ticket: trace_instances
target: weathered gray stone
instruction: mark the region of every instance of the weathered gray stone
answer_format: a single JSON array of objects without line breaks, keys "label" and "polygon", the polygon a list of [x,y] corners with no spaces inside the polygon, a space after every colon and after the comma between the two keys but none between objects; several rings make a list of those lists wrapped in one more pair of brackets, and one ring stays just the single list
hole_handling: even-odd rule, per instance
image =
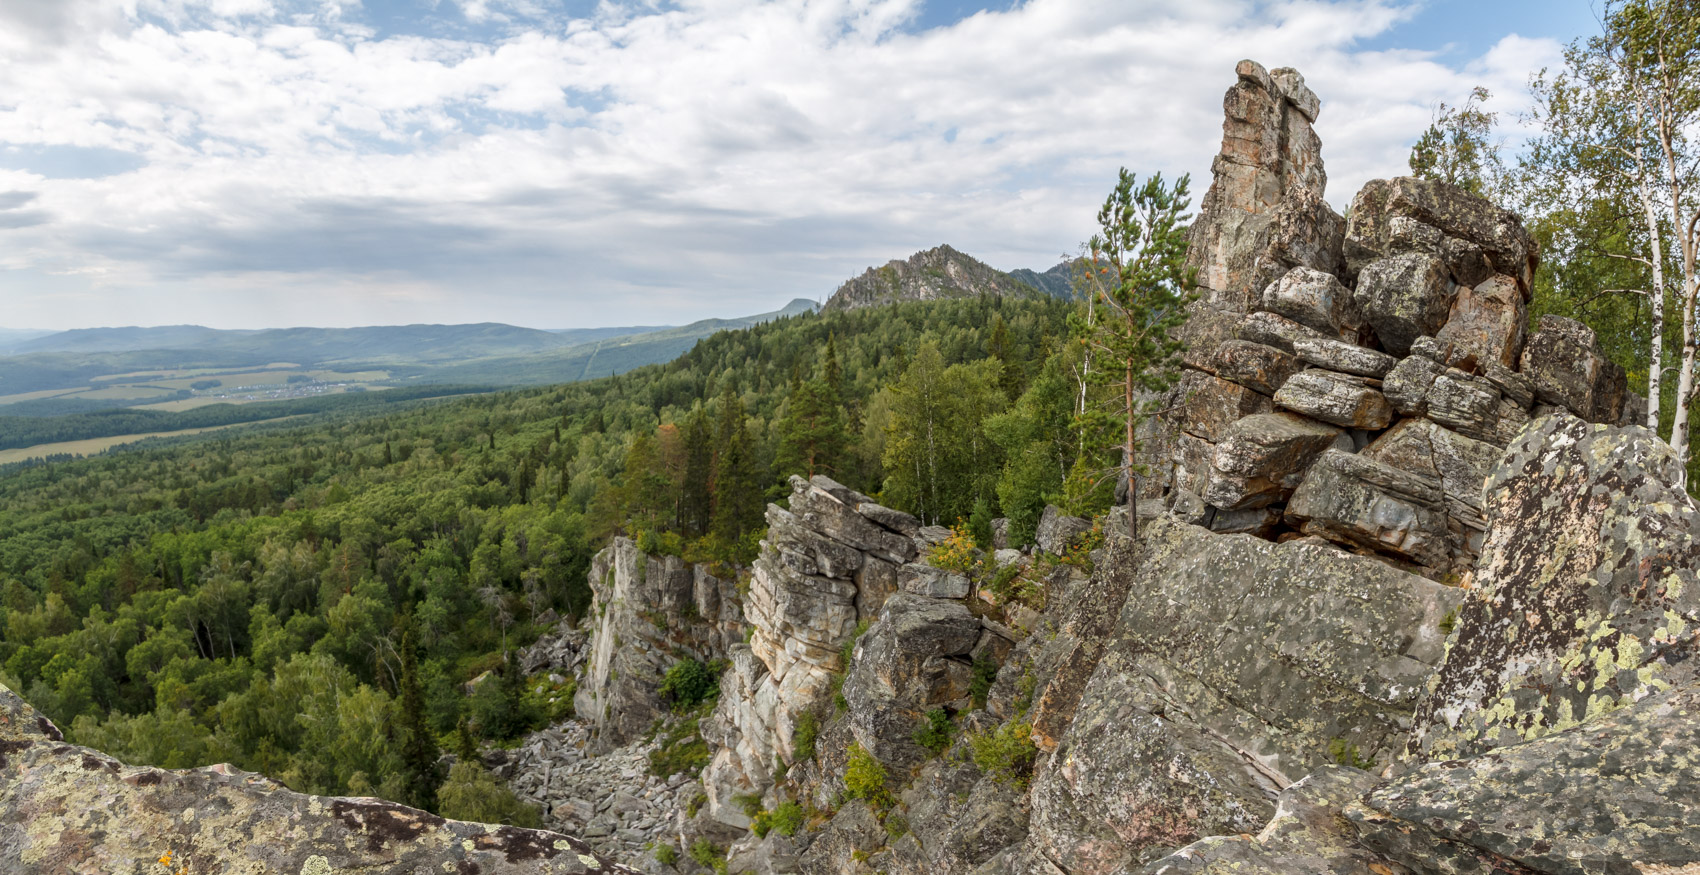
[{"label": "weathered gray stone", "polygon": [[559,833],[456,821],[380,799],[312,796],[291,791],[268,778],[223,765],[181,771],[129,766],[96,751],[65,743],[58,728],[8,689],[0,685],[0,848],[5,850],[5,871],[68,875],[106,875],[118,872],[268,872],[288,873],[474,871],[499,875],[605,872],[638,873],[593,853],[585,842]]},{"label": "weathered gray stone", "polygon": [[1237,80],[1225,97],[1222,148],[1212,164],[1213,180],[1192,226],[1188,265],[1195,269],[1202,296],[1211,306],[1233,313],[1247,313],[1265,286],[1295,266],[1305,266],[1331,272],[1340,262],[1345,223],[1322,198],[1326,182],[1318,139],[1306,114],[1314,109],[1296,74],[1282,74],[1293,95],[1284,95],[1274,79],[1254,61],[1240,63]]},{"label": "weathered gray stone", "polygon": [[1286,509],[1287,521],[1308,534],[1390,553],[1429,567],[1445,567],[1449,553],[1442,489],[1438,483],[1366,457],[1330,450],[1312,465],[1305,479],[1293,495]]},{"label": "weathered gray stone", "polygon": [[1294,353],[1301,359],[1326,370],[1349,374],[1383,379],[1395,366],[1399,360],[1392,356],[1347,342],[1325,339],[1298,339],[1293,342]]},{"label": "weathered gray stone", "polygon": [[1693,870],[1700,859],[1700,762],[1691,753],[1700,748],[1700,687],[1690,686],[1653,694],[1570,729],[1469,759],[1433,763],[1373,790],[1346,812],[1359,826],[1363,842],[1425,874],[1446,871],[1432,864],[1436,844],[1450,844],[1477,850],[1483,859],[1510,861],[1541,873],[1680,873]]},{"label": "weathered gray stone", "polygon": [[1354,300],[1364,322],[1373,328],[1382,346],[1399,357],[1408,354],[1413,341],[1420,336],[1433,334],[1445,324],[1453,302],[1455,288],[1442,262],[1434,254],[1406,253],[1374,261],[1362,269],[1354,293]]},{"label": "weathered gray stone", "polygon": [[1231,340],[1220,345],[1217,350],[1215,373],[1217,377],[1239,384],[1265,395],[1273,395],[1288,378],[1304,369],[1305,365],[1291,354],[1270,346],[1241,340]]},{"label": "weathered gray stone", "polygon": [[912,736],[927,710],[954,703],[967,697],[970,674],[967,656],[979,642],[982,625],[960,602],[933,599],[902,592],[888,598],[877,622],[857,642],[852,663],[841,692],[849,706],[848,717],[851,733],[872,755],[891,768],[906,769],[927,759],[928,751],[916,743]]},{"label": "weathered gray stone", "polygon": [[1538,401],[1567,408],[1576,415],[1591,422],[1615,423],[1620,419],[1626,387],[1625,372],[1600,352],[1593,331],[1578,321],[1551,315],[1541,316],[1537,332],[1529,338],[1521,358],[1521,372],[1529,379]]},{"label": "weathered gray stone", "polygon": [[1231,511],[1259,508],[1285,499],[1298,485],[1312,462],[1331,446],[1337,446],[1343,434],[1340,429],[1289,413],[1251,415],[1233,424],[1216,447],[1203,500],[1218,508]]},{"label": "weathered gray stone", "polygon": [[1413,355],[1400,361],[1384,378],[1382,390],[1390,405],[1399,413],[1410,416],[1422,416],[1428,412],[1428,395],[1435,382],[1446,369],[1436,362],[1422,356]]},{"label": "weathered gray stone", "polygon": [[1237,510],[1213,509],[1204,523],[1205,527],[1218,534],[1249,534],[1267,538],[1282,521],[1281,508],[1270,506]]},{"label": "weathered gray stone", "polygon": [[1525,411],[1529,409],[1534,402],[1533,387],[1527,377],[1508,367],[1490,363],[1483,369],[1482,376],[1498,389],[1505,399],[1512,402]]},{"label": "weathered gray stone", "polygon": [[1214,442],[1228,426],[1243,416],[1272,411],[1270,397],[1254,390],[1201,372],[1189,370],[1183,375],[1178,387],[1180,395],[1180,419],[1187,433]]},{"label": "weathered gray stone", "polygon": [[1352,294],[1333,274],[1298,266],[1263,290],[1260,303],[1263,310],[1277,314],[1331,337],[1356,332],[1359,322]]},{"label": "weathered gray stone", "polygon": [[1218,535],[1160,518],[1146,524],[1137,558],[1124,538],[1111,539],[1111,554],[1093,580],[1121,578],[1126,598],[1105,652],[1084,684],[1074,719],[1035,779],[1029,846],[1070,873],[1127,871],[1121,867],[1152,860],[1206,835],[1254,832],[1270,817],[1279,791],[1334,758],[1329,749],[1347,749],[1376,764],[1388,764],[1403,741],[1407,717],[1442,650],[1441,619],[1457,604],[1460,592],[1378,562],[1305,540],[1277,545],[1254,537]]},{"label": "weathered gray stone", "polygon": [[1038,525],[1035,538],[1036,544],[1040,550],[1055,555],[1062,555],[1076,539],[1092,529],[1092,524],[1089,520],[1064,514],[1053,505],[1047,505],[1043,511]]},{"label": "weathered gray stone", "polygon": [[857,511],[855,505],[794,475],[791,479],[792,494],[790,511],[810,529],[847,545],[899,564],[907,561],[917,554],[911,537],[875,522]]},{"label": "weathered gray stone", "polygon": [[1427,419],[1407,419],[1399,422],[1361,452],[1366,457],[1441,484],[1449,512],[1458,518],[1479,521],[1482,517],[1481,491],[1484,481],[1503,453],[1499,447],[1449,430]]},{"label": "weathered gray stone", "polygon": [[1393,875],[1403,868],[1359,846],[1357,830],[1344,816],[1342,811],[1377,784],[1379,779],[1369,773],[1343,766],[1326,766],[1280,792],[1273,819],[1254,836],[1246,834],[1205,838],[1148,865],[1140,875],[1231,875],[1236,872],[1263,875]]},{"label": "weathered gray stone", "polygon": [[1261,311],[1236,318],[1233,335],[1240,339],[1273,347],[1290,353],[1295,351],[1294,342],[1305,339],[1328,339],[1326,335],[1274,313]]},{"label": "weathered gray stone", "polygon": [[1320,109],[1320,101],[1313,91],[1308,88],[1302,75],[1295,68],[1283,67],[1270,71],[1270,78],[1273,82],[1275,89],[1289,105],[1298,110],[1312,124],[1317,120]]},{"label": "weathered gray stone", "polygon": [[1475,287],[1496,274],[1491,260],[1480,246],[1454,237],[1446,237],[1439,244],[1439,253],[1454,281],[1460,286]]},{"label": "weathered gray stone", "polygon": [[1463,604],[1445,661],[1417,715],[1410,752],[1426,761],[1469,756],[1566,728],[1659,690],[1694,682],[1700,654],[1700,545],[1695,542],[1700,516],[1681,486],[1684,461],[1644,428],[1593,425],[1563,414],[1537,420],[1509,449],[1484,489],[1489,529],[1475,573],[1472,597]]},{"label": "weathered gray stone", "polygon": [[1238,325],[1244,314],[1218,309],[1199,299],[1188,305],[1188,319],[1179,330],[1178,338],[1186,347],[1182,360],[1186,367],[1214,374],[1216,352],[1221,343],[1235,338]]},{"label": "weathered gray stone", "polygon": [[[1538,259],[1536,243],[1515,214],[1497,207],[1485,199],[1446,183],[1411,177],[1400,177],[1389,180],[1372,180],[1353,198],[1347,232],[1348,250],[1374,254],[1388,254],[1395,218],[1405,217],[1433,227],[1446,236],[1471,245],[1488,259],[1494,271],[1515,278],[1526,297],[1529,293]],[[1458,258],[1468,249],[1454,246],[1448,254]],[[1441,251],[1447,252],[1445,240]]]},{"label": "weathered gray stone", "polygon": [[1525,338],[1526,315],[1524,299],[1513,278],[1496,275],[1473,287],[1459,286],[1447,321],[1433,337],[1440,350],[1442,363],[1474,373],[1493,365],[1514,369],[1518,366]]},{"label": "weathered gray stone", "polygon": [[1438,423],[1466,435],[1480,439],[1489,439],[1494,435],[1498,420],[1500,397],[1498,390],[1486,379],[1472,376],[1456,369],[1449,369],[1437,378],[1427,394],[1427,416]]},{"label": "weathered gray stone", "polygon": [[962,599],[967,597],[972,589],[969,579],[962,574],[918,563],[909,563],[900,568],[899,583],[903,591],[915,595],[941,599]]},{"label": "weathered gray stone", "polygon": [[1348,428],[1375,429],[1385,428],[1391,420],[1392,409],[1381,392],[1364,383],[1361,378],[1318,369],[1310,369],[1290,378],[1276,394],[1274,400],[1277,405],[1320,421]]}]

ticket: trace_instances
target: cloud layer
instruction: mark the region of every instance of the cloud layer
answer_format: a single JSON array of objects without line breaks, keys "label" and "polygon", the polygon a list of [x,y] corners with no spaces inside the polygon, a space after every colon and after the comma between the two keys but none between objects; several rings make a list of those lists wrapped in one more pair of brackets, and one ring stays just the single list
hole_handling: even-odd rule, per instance
[{"label": "cloud layer", "polygon": [[923,30],[919,0],[692,0],[564,5],[556,0],[442,0],[410,17],[353,0],[68,0],[0,4],[0,325],[53,327],[191,322],[231,327],[493,320],[545,327],[668,322],[770,309],[793,297],[822,298],[851,272],[946,241],[1001,268],[1046,267],[1084,238],[1118,167],[1192,175],[1201,199],[1220,134],[1220,98],[1240,57],[1298,67],[1325,102],[1319,124],[1336,204],[1369,178],[1402,172],[1406,151],[1439,100],[1456,100],[1478,83],[1515,102],[1528,73],[1556,57],[1556,43],[1509,34],[1459,69],[1422,50],[1356,48],[1398,27],[1415,9],[1402,0],[1118,0],[1035,0]]}]

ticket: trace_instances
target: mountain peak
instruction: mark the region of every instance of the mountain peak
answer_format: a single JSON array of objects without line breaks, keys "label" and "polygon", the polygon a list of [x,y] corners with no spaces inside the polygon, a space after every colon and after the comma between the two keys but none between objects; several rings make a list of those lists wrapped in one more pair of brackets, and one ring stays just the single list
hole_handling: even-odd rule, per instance
[{"label": "mountain peak", "polygon": [[1039,293],[1036,289],[947,245],[939,246],[916,253],[905,260],[893,260],[881,267],[871,268],[840,286],[822,308],[823,311],[843,311],[904,301],[928,300],[986,295],[1029,297]]}]

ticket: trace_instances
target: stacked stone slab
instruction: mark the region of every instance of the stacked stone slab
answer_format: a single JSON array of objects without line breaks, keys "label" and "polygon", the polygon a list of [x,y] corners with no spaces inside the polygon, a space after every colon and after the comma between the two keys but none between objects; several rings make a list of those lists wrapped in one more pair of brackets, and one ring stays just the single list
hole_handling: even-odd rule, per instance
[{"label": "stacked stone slab", "polygon": [[1451,185],[1413,178],[1370,181],[1354,198],[1347,222],[1322,201],[1326,178],[1313,124],[1321,107],[1297,72],[1243,61],[1226,99],[1223,146],[1191,240],[1199,294],[1185,332],[1187,369],[1173,399],[1172,439],[1153,442],[1159,474],[1142,498],[1161,492],[1178,517],[1221,531],[1277,538],[1316,535],[1352,549],[1388,558],[1436,578],[1466,570],[1479,550],[1486,527],[1479,492],[1492,464],[1535,414],[1563,408],[1591,422],[1616,423],[1645,409],[1626,388],[1624,372],[1601,354],[1591,330],[1571,320],[1546,315],[1528,336],[1526,310],[1538,260],[1535,243],[1516,215]]},{"label": "stacked stone slab", "polygon": [[710,815],[723,823],[744,827],[749,823],[733,796],[764,793],[771,785],[775,763],[790,764],[794,756],[791,741],[799,717],[826,699],[842,662],[841,649],[861,621],[873,621],[894,592],[950,585],[905,571],[919,554],[920,523],[913,516],[881,506],[868,497],[821,475],[807,480],[793,476],[789,510],[771,504],[767,509],[768,535],[759,548],[743,609],[751,630],[749,642],[731,647],[732,670],[722,681],[722,696],[713,717],[704,723],[704,736],[717,750],[705,776]]}]

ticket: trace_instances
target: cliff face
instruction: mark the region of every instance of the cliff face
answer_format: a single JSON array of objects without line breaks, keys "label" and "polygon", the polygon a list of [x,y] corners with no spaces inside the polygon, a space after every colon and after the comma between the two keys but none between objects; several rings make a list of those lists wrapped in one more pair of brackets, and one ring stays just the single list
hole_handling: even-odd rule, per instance
[{"label": "cliff face", "polygon": [[916,254],[905,260],[894,260],[881,267],[870,269],[840,286],[822,307],[823,312],[849,310],[898,302],[989,295],[1016,297],[1032,296],[1043,292],[948,246],[939,246]]},{"label": "cliff face", "polygon": [[188,771],[127,766],[94,750],[64,743],[59,729],[6,688],[0,686],[0,871],[100,875],[135,872],[324,875],[354,872],[436,873],[447,872],[504,875],[637,872],[594,855],[579,839],[548,832],[454,821],[378,799],[320,797],[294,793],[263,777],[221,765]]}]

